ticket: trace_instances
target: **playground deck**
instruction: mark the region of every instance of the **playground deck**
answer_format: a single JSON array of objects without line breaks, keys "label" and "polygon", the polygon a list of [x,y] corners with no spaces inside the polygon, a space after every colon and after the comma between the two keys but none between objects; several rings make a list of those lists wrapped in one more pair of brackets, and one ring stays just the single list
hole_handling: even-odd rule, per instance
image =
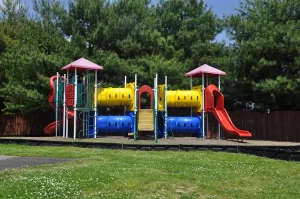
[{"label": "playground deck", "polygon": [[[204,139],[193,137],[175,137],[173,138],[163,139],[159,139],[157,145],[177,145],[181,144],[186,145],[219,145],[221,146],[226,145],[249,146],[262,146],[260,147],[267,146],[300,146],[300,142],[286,142],[270,141],[258,140],[242,139],[244,140],[238,139],[229,139],[225,140],[211,139]],[[43,141],[48,141],[69,142],[81,142],[104,143],[108,143],[131,144],[156,144],[153,137],[142,137],[135,141],[131,138],[119,136],[107,136],[103,137],[98,137],[95,139],[77,139],[58,137],[4,137],[0,138],[1,139],[15,139]]]}]

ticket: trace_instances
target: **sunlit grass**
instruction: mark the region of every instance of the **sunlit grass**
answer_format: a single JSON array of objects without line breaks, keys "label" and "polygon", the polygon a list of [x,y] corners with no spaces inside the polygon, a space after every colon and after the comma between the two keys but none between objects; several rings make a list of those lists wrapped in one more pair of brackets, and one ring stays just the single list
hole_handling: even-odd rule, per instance
[{"label": "sunlit grass", "polygon": [[300,198],[300,164],[296,162],[287,162],[240,154],[209,152],[187,152],[179,151],[173,152],[169,151],[157,152],[92,149],[69,147],[35,147],[15,145],[0,145],[0,155],[38,156],[49,157],[63,157],[74,158],[74,161],[52,165],[45,165],[0,171],[0,198]]}]

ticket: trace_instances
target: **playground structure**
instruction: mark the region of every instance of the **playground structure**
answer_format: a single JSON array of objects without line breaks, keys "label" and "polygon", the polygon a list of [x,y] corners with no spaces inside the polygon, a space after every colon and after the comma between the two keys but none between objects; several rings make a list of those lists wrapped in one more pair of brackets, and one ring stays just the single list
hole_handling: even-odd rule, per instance
[{"label": "playground structure", "polygon": [[[241,137],[251,137],[250,132],[237,129],[232,122],[224,106],[224,98],[220,90],[220,76],[225,74],[224,72],[207,65],[204,65],[186,74],[190,79],[190,90],[168,90],[167,77],[165,77],[165,84],[158,86],[158,74],[154,79],[154,89],[145,84],[138,89],[137,82],[137,74],[133,83],[127,83],[127,78],[125,75],[124,88],[100,88],[97,77],[98,71],[102,71],[103,67],[98,65],[83,58],[63,67],[62,70],[66,70],[67,74],[63,76],[58,75],[50,77],[50,92],[48,96],[48,101],[51,107],[55,108],[56,117],[55,121],[47,126],[44,130],[45,134],[58,136],[69,137],[69,132],[73,132],[72,135],[74,139],[79,138],[95,138],[100,135],[117,133],[124,135],[133,135],[135,140],[140,132],[153,133],[156,141],[161,137],[168,138],[168,134],[185,133],[191,133],[195,134],[199,137],[204,138],[205,134],[205,124],[204,120],[205,112],[209,112],[213,114],[226,132]],[[168,116],[168,108],[174,108],[187,107],[191,110],[190,115],[182,116]],[[99,107],[117,107],[124,107],[123,114],[116,115],[104,114],[104,112],[99,111]],[[141,95],[144,93],[150,93],[150,108],[146,109],[141,109]],[[207,78],[218,76],[219,80],[218,88],[212,84],[204,88],[204,74]],[[202,85],[198,86],[192,86],[192,77],[198,77],[202,77]],[[219,136],[220,134],[220,124],[219,126]]]},{"label": "playground structure", "polygon": [[[174,133],[196,133],[198,137],[205,137],[201,134],[202,130],[202,117],[198,114],[202,108],[202,94],[200,86],[195,86],[194,88],[191,84],[191,90],[167,90],[167,77],[165,77],[165,84],[159,86],[159,96],[158,94],[159,102],[158,108],[165,124],[160,126],[159,131],[160,135],[163,135],[166,139],[170,132],[174,137]],[[183,107],[187,107],[191,108],[191,115],[189,116],[177,117],[179,116],[168,116],[168,107],[173,107],[178,108]]]}]

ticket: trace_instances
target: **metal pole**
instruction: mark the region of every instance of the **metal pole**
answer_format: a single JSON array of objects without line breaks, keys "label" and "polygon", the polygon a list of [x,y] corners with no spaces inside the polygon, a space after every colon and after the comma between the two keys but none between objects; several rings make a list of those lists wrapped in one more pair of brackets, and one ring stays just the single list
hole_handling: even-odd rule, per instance
[{"label": "metal pole", "polygon": [[[209,122],[208,119],[209,121],[208,114],[207,112],[206,114],[206,129],[207,127],[206,132],[206,133],[208,137],[209,129],[209,124],[208,126]],[[208,73],[206,76],[206,88],[208,85]]]},{"label": "metal pole", "polygon": [[56,125],[55,132],[55,136],[58,136],[58,98],[59,100],[58,95],[59,91],[58,93],[59,78],[59,74],[57,71],[56,78],[56,90],[55,88],[56,92],[55,90],[56,98],[56,111],[55,109],[56,117],[55,115],[56,119],[55,118]]},{"label": "metal pole", "polygon": [[167,138],[168,138],[167,128],[167,124],[168,120],[167,122],[168,117],[167,104],[167,76],[165,76],[165,82],[164,97],[164,107],[165,111],[164,124],[164,137]]},{"label": "metal pole", "polygon": [[[219,122],[218,124],[218,138],[220,141],[221,137],[221,127]],[[220,74],[218,77],[218,87],[219,91],[221,91],[220,84]]]},{"label": "metal pole", "polygon": [[64,87],[63,100],[63,137],[65,137],[66,129],[66,74],[64,74],[63,79],[64,83]]},{"label": "metal pole", "polygon": [[[192,76],[190,76],[190,89],[191,91],[193,86],[192,81]],[[193,109],[194,108],[190,107],[190,115],[192,118],[192,113]]]},{"label": "metal pole", "polygon": [[158,88],[158,74],[156,74],[155,81],[155,91],[154,95],[155,95],[154,97],[155,101],[154,99],[155,103],[155,115],[154,119],[155,119],[154,123],[154,127],[155,139],[156,143],[158,142],[157,133],[157,117],[158,111],[157,113],[158,109],[158,100],[157,102],[158,98],[157,100],[158,91],[157,86]]},{"label": "metal pole", "polygon": [[205,131],[205,124],[204,120],[205,118],[204,116],[205,112],[204,97],[204,89],[205,91],[204,84],[204,73],[202,73],[202,139],[204,139]]},{"label": "metal pole", "polygon": [[74,88],[74,132],[73,139],[76,139],[76,130],[77,124],[76,126],[77,116],[77,107],[76,109],[77,103],[77,68],[75,68],[75,72],[74,77],[75,75]]},{"label": "metal pole", "polygon": [[97,74],[97,70],[95,70],[95,76],[94,91],[94,138],[96,138],[97,134],[97,83],[98,79]]},{"label": "metal pole", "polygon": [[[66,109],[66,114],[67,112],[66,117],[66,138],[68,138],[68,118],[69,116],[68,115],[69,111],[67,106]],[[68,86],[69,82],[69,70],[67,70],[67,76],[66,83]]]},{"label": "metal pole", "polygon": [[134,99],[134,122],[135,120],[134,129],[134,140],[136,140],[136,136],[138,128],[137,130],[137,121],[138,123],[137,118],[137,98],[138,100],[137,93],[138,89],[137,88],[137,74],[135,74],[135,84]]},{"label": "metal pole", "polygon": [[[125,76],[124,79],[124,88],[126,88],[127,80],[127,76]],[[124,105],[124,116],[126,113],[126,105]]]}]

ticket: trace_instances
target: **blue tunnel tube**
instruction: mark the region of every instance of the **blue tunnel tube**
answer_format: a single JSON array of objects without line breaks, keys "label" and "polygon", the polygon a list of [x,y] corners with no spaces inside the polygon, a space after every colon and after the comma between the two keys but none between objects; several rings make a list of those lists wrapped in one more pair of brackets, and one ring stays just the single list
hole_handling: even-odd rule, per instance
[{"label": "blue tunnel tube", "polygon": [[125,115],[127,116],[97,116],[96,121],[97,132],[98,134],[105,133],[126,133],[133,132],[134,124],[133,114],[130,112]]},{"label": "blue tunnel tube", "polygon": [[[173,117],[167,117],[167,132],[170,133],[191,133],[196,134],[200,137],[202,134],[201,135],[202,129],[202,118],[201,116],[187,117],[177,117],[171,116]],[[164,133],[160,131],[160,135]]]}]

